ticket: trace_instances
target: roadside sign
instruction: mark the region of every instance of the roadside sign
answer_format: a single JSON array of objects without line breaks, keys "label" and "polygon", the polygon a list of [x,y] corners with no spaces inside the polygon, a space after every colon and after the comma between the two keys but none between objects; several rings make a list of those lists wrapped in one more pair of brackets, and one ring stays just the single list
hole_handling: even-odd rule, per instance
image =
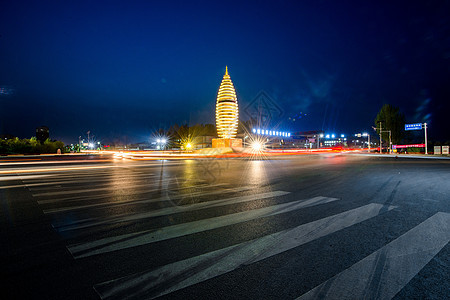
[{"label": "roadside sign", "polygon": [[440,155],[441,153],[441,146],[434,146],[434,154],[436,155]]},{"label": "roadside sign", "polygon": [[425,144],[410,144],[406,145],[393,145],[393,149],[408,148],[425,148]]},{"label": "roadside sign", "polygon": [[405,130],[421,130],[422,128],[422,123],[416,123],[412,124],[405,124]]},{"label": "roadside sign", "polygon": [[442,154],[448,155],[449,153],[449,146],[442,146]]}]

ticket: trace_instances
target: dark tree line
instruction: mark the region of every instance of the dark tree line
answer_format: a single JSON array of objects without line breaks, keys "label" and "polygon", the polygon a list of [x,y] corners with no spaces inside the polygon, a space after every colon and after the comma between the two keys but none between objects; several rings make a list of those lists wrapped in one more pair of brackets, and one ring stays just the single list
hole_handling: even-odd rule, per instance
[{"label": "dark tree line", "polygon": [[42,143],[34,137],[27,139],[20,139],[16,137],[11,139],[0,139],[0,155],[17,154],[40,154],[49,153],[56,154],[59,148],[64,153],[64,143],[60,141],[51,141],[49,138]]},{"label": "dark tree line", "polygon": [[393,144],[400,144],[405,136],[404,126],[405,124],[405,118],[404,114],[400,112],[400,109],[389,104],[384,104],[381,109],[378,113],[375,119],[375,125],[378,136],[380,133],[380,122],[381,124],[382,130],[381,134],[383,141],[389,141],[389,132],[386,131],[391,131],[391,138]]}]

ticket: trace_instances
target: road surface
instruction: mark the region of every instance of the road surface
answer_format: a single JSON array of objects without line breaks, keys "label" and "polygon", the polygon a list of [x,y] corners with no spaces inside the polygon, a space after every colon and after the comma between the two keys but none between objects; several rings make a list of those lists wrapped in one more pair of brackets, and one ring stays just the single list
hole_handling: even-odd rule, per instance
[{"label": "road surface", "polygon": [[320,154],[276,157],[263,157],[228,159],[198,159],[170,161],[137,161],[114,159],[108,156],[90,156],[45,158],[1,158],[0,167],[2,289],[3,299],[21,298],[80,299],[292,299],[443,299],[450,294],[449,261],[450,219],[450,161],[379,157],[345,154]]}]

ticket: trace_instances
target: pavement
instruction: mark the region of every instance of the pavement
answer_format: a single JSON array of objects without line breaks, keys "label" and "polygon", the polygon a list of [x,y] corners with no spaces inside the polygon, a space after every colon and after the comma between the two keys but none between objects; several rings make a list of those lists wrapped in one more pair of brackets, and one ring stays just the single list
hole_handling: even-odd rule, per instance
[{"label": "pavement", "polygon": [[0,229],[2,270],[2,299],[333,299],[445,299],[450,293],[450,246],[450,161],[429,159],[334,153],[319,153],[309,155],[261,156],[227,159],[206,158],[199,159],[139,161],[92,155],[78,156],[0,158]]}]

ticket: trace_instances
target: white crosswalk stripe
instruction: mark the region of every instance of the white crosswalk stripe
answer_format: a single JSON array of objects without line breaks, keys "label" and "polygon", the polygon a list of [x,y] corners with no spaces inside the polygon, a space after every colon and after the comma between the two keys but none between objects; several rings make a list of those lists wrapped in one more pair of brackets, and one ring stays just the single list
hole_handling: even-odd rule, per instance
[{"label": "white crosswalk stripe", "polygon": [[[105,206],[109,207],[108,208],[120,206],[140,204],[151,203],[163,201],[173,201],[182,198],[182,196],[176,196],[170,197],[164,196],[166,197],[162,197],[150,199],[147,198],[138,200],[130,200],[114,202],[100,203],[91,204],[76,206],[72,206],[60,208],[50,209],[45,209],[43,210],[45,214],[62,212],[66,211]],[[209,196],[231,192],[241,192],[245,191],[249,189],[249,187],[244,187],[240,188],[234,188],[209,192],[199,192],[189,193],[189,196]],[[220,187],[226,184],[215,184],[214,185],[210,185],[207,187]],[[153,189],[151,190],[145,190],[145,193],[159,191],[159,189]],[[183,190],[182,186],[181,188],[172,188],[171,191]],[[144,193],[144,191],[139,191],[139,193]],[[137,194],[136,192],[133,194]]]},{"label": "white crosswalk stripe", "polygon": [[393,241],[322,284],[298,298],[299,300],[316,299],[391,299],[447,244],[450,240],[450,213],[440,213],[436,214]]},{"label": "white crosswalk stripe", "polygon": [[[252,226],[263,220],[272,220],[281,215],[297,223],[288,227],[280,227],[277,232],[257,234],[249,240],[245,238],[233,243],[225,243],[222,249],[199,250],[196,254],[180,260],[173,260],[152,269],[150,264],[137,273],[124,272],[119,276],[110,276],[96,282],[94,288],[102,299],[151,299],[178,291],[224,274],[235,275],[240,267],[251,267],[258,262],[266,263],[287,255],[289,250],[299,247],[312,247],[318,242],[343,234],[341,230],[354,226],[365,226],[363,222],[369,222],[400,212],[396,206],[370,203],[333,214],[326,212],[328,207],[336,208],[339,199],[319,196],[305,199],[286,191],[265,189],[252,194],[252,186],[230,187],[228,183],[209,183],[203,182],[177,185],[168,177],[161,181],[162,186],[146,182],[154,177],[139,179],[140,175],[133,175],[133,187],[127,189],[119,188],[112,193],[105,193],[112,190],[108,182],[111,178],[96,178],[94,183],[80,193],[78,185],[92,182],[82,175],[79,180],[55,178],[49,182],[41,175],[21,175],[22,184],[6,186],[2,188],[28,187],[45,213],[52,219],[52,225],[66,241],[67,248],[78,263],[88,262],[101,257],[106,259],[138,250],[157,249],[163,245],[194,239],[195,233],[205,237],[230,226]],[[450,213],[439,212],[393,240],[376,251],[350,266],[328,275],[323,283],[317,282],[302,294],[293,294],[301,299],[391,299],[409,283],[450,241]],[[294,218],[309,210],[315,211],[325,208],[325,216],[303,224]],[[203,215],[203,209],[216,208],[221,209],[234,204],[244,204],[239,212],[224,209],[222,213]],[[129,226],[111,233],[105,232],[124,222],[128,224],[140,224],[136,228]],[[116,182],[128,177],[127,173],[119,173],[115,178]],[[178,205],[186,197],[191,197],[189,204]],[[176,221],[164,222],[176,215]],[[94,232],[102,232],[97,237]],[[170,191],[164,194],[161,190]]]},{"label": "white crosswalk stripe", "polygon": [[170,179],[166,179],[161,182],[157,181],[151,183],[139,184],[135,184],[131,186],[123,186],[123,185],[113,188],[111,186],[91,188],[92,189],[83,189],[69,190],[55,191],[35,193],[34,192],[33,196],[38,197],[43,197],[63,195],[73,194],[94,193],[101,191],[112,191],[121,189],[122,190],[134,189],[142,187],[148,187],[157,186],[162,183],[166,183],[170,181]]},{"label": "white crosswalk stripe", "polygon": [[62,224],[56,224],[55,226],[60,232],[72,230],[76,230],[106,224],[113,224],[122,222],[133,221],[141,219],[167,215],[201,209],[222,206],[229,204],[234,204],[262,199],[275,197],[289,194],[289,192],[279,191],[253,195],[235,197],[204,202],[181,206],[169,207],[147,212],[134,214],[128,214],[106,218],[102,220],[93,219],[89,218],[72,222],[68,225]]},{"label": "white crosswalk stripe", "polygon": [[[99,284],[94,287],[102,299],[116,299],[126,294],[128,298],[137,299],[143,298],[152,299],[192,285],[234,270],[240,266],[253,263],[283,252],[363,221],[378,215],[384,206],[380,204],[368,204],[368,205],[322,219],[280,232],[268,235],[261,238],[225,248],[164,266],[155,270],[137,274]],[[390,206],[385,210],[390,210],[396,207]],[[164,289],[159,288],[164,285]]]},{"label": "white crosswalk stripe", "polygon": [[243,212],[207,219],[165,227],[157,230],[152,230],[106,238],[92,242],[78,245],[74,245],[67,247],[75,258],[81,258],[97,254],[119,250],[156,242],[221,227],[239,223],[264,217],[272,216],[307,207],[331,202],[339,199],[334,198],[316,197],[308,200],[300,200]]}]

